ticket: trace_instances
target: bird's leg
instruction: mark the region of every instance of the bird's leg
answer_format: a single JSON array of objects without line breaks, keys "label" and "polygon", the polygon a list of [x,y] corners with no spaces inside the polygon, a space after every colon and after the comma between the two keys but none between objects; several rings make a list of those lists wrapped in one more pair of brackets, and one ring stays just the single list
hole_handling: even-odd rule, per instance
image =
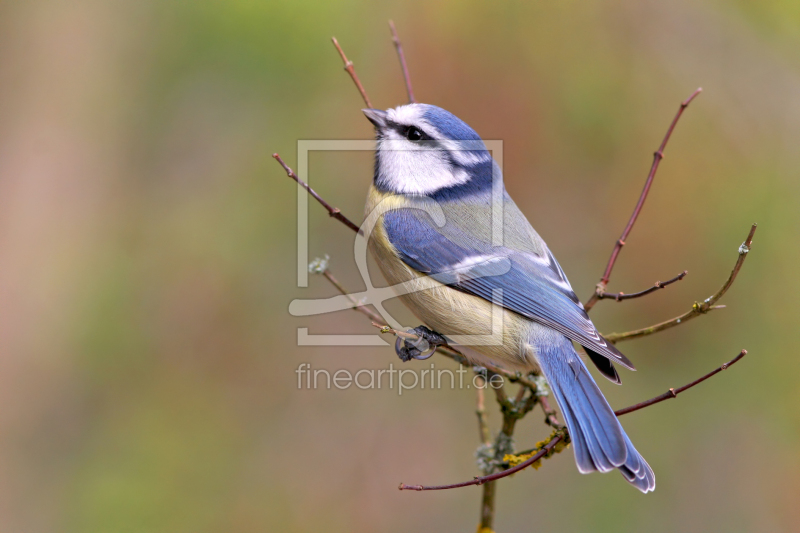
[{"label": "bird's leg", "polygon": [[402,361],[405,362],[415,359],[423,360],[429,358],[435,351],[438,346],[448,345],[447,341],[442,335],[435,332],[424,326],[419,327],[407,330],[407,333],[416,335],[417,339],[410,339],[398,337],[395,344],[395,351]]}]

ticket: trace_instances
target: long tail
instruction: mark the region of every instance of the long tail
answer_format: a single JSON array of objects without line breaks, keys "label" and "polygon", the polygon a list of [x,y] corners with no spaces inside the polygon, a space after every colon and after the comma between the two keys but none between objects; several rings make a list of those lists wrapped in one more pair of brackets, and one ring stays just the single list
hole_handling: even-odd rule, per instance
[{"label": "long tail", "polygon": [[571,437],[578,469],[582,474],[597,471],[604,472],[619,469],[625,479],[645,494],[655,489],[655,476],[649,465],[634,447],[591,375],[568,339],[559,335],[561,342],[554,344],[537,343],[536,350],[540,365],[562,412]]}]

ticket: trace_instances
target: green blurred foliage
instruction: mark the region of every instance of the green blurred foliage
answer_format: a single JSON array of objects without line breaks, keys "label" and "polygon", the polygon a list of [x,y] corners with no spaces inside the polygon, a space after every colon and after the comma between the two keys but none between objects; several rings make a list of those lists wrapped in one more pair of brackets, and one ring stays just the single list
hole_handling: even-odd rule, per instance
[{"label": "green blurred foliage", "polygon": [[[503,139],[507,188],[559,258],[579,295],[588,298],[639,192],[653,152],[680,101],[699,85],[706,89],[682,118],[639,222],[622,253],[610,289],[633,292],[688,268],[687,279],[642,301],[600,303],[592,314],[602,331],[619,331],[667,319],[714,292],[728,274],[751,222],[759,222],[755,245],[736,285],[722,301],[728,308],[667,332],[622,346],[640,371],[623,375],[624,387],[603,387],[613,406],[627,405],[687,382],[747,348],[751,354],[735,367],[675,400],[626,417],[623,424],[658,476],[658,490],[643,497],[615,475],[579,476],[568,453],[500,483],[497,531],[797,531],[800,527],[800,411],[795,385],[800,365],[792,341],[797,325],[800,207],[800,106],[800,11],[796,2],[478,2],[156,1],[122,2],[0,2],[0,468],[0,528],[4,531],[472,531],[478,519],[479,489],[420,494],[397,493],[397,482],[455,482],[476,474],[473,453],[477,445],[472,391],[298,391],[295,370],[303,361],[315,368],[385,368],[396,361],[391,349],[297,347],[297,327],[316,333],[372,333],[365,318],[350,312],[300,319],[287,314],[290,300],[335,294],[325,280],[312,277],[309,288],[296,288],[296,190],[269,155],[277,151],[295,166],[297,139],[369,139],[360,100],[328,39],[335,34],[354,63],[376,107],[402,104],[406,96],[385,21],[393,17],[404,41],[415,90],[421,100],[443,106],[467,121],[486,139]],[[321,195],[358,220],[371,176],[370,154],[321,153],[310,156],[310,180]],[[311,204],[309,254],[331,254],[335,273],[354,291],[362,287],[351,257],[352,234]],[[534,413],[521,424],[517,441],[522,448],[549,433]],[[411,325],[413,319],[398,306],[389,306]]]}]

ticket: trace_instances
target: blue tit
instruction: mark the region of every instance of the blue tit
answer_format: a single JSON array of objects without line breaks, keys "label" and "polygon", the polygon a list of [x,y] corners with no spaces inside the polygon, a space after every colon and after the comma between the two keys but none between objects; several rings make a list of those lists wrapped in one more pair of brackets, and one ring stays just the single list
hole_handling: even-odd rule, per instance
[{"label": "blue tit", "polygon": [[490,333],[494,318],[501,316],[502,331],[497,341],[458,346],[474,363],[491,362],[514,370],[542,372],[548,382],[568,428],[578,469],[582,473],[618,469],[627,481],[644,493],[655,490],[655,473],[633,445],[572,343],[580,344],[601,374],[616,384],[620,382],[614,363],[635,370],[631,362],[596,330],[553,254],[506,192],[499,167],[477,133],[458,117],[434,105],[410,104],[388,110],[364,109],[365,114],[375,127],[377,140],[374,178],[366,204],[367,219],[374,218],[367,245],[390,285],[404,288],[397,295],[421,322],[449,338]]}]

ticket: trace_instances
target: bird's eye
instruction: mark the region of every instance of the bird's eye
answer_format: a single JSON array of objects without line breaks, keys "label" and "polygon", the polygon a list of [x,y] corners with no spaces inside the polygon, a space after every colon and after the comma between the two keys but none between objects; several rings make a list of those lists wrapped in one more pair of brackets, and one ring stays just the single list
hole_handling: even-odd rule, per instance
[{"label": "bird's eye", "polygon": [[424,135],[422,131],[418,127],[412,126],[407,129],[406,136],[409,141],[417,141],[422,140]]}]

